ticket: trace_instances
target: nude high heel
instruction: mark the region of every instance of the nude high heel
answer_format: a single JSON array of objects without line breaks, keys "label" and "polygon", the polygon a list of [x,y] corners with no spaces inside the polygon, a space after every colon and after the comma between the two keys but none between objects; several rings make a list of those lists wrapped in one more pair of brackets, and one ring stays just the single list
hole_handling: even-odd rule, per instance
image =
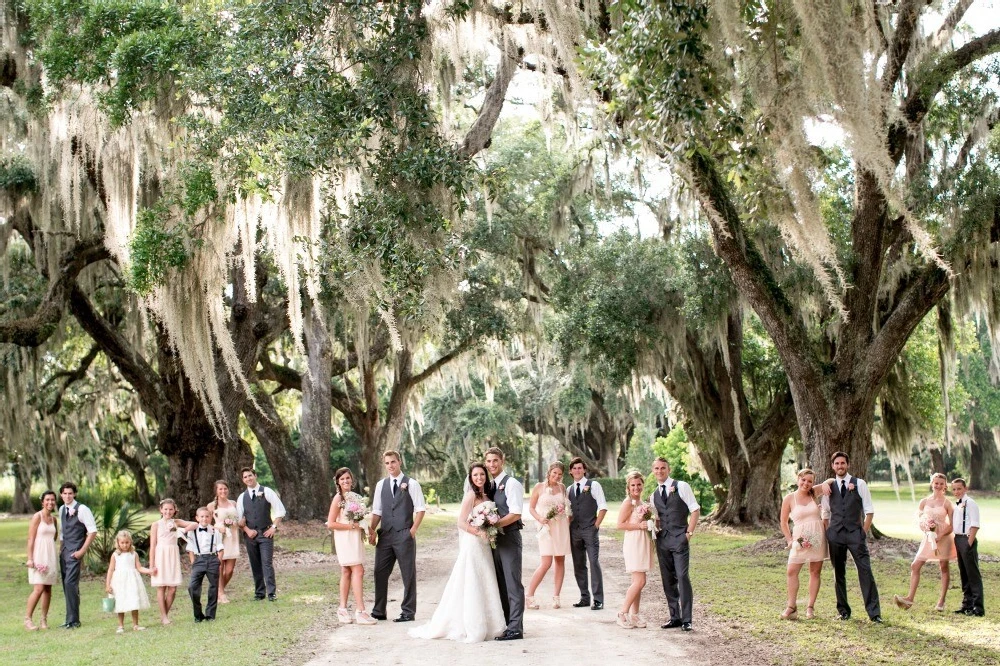
[{"label": "nude high heel", "polygon": [[39,628],[34,625],[31,618],[25,618],[24,623],[25,629],[29,631],[35,631]]},{"label": "nude high heel", "polygon": [[528,596],[525,600],[525,606],[527,609],[536,610],[540,608],[540,606],[535,600],[534,596]]},{"label": "nude high heel", "polygon": [[793,606],[788,606],[785,610],[780,616],[781,619],[788,620],[796,620],[798,616],[797,613],[797,608]]},{"label": "nude high heel", "polygon": [[561,608],[561,604],[560,597],[558,596],[553,596],[553,599],[552,604],[553,609],[557,609]]},{"label": "nude high heel", "polygon": [[626,614],[620,611],[617,615],[616,624],[620,627],[624,629],[631,629],[635,627],[631,622]]},{"label": "nude high heel", "polygon": [[812,606],[808,606],[806,610],[806,613],[805,618],[808,619],[813,619],[814,617],[814,609]]},{"label": "nude high heel", "polygon": [[913,606],[913,602],[903,597],[897,596],[899,595],[894,595],[893,598],[894,601],[899,608],[903,610],[908,610]]},{"label": "nude high heel", "polygon": [[638,614],[630,614],[630,621],[634,628],[646,628],[647,624],[645,620]]}]

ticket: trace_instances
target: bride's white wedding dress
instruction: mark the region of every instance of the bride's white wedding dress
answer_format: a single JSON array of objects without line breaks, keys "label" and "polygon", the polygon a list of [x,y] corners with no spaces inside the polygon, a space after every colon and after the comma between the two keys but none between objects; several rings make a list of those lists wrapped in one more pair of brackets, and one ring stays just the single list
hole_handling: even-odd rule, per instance
[{"label": "bride's white wedding dress", "polygon": [[491,550],[486,540],[463,530],[459,532],[459,549],[458,556],[438,605],[429,623],[408,632],[413,637],[418,638],[455,640],[469,643],[489,640],[503,632],[506,625],[500,600]]}]

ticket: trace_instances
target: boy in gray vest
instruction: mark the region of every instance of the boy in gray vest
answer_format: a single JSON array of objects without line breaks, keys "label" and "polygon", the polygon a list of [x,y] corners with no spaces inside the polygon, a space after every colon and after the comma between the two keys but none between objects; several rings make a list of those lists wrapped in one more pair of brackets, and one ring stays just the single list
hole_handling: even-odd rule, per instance
[{"label": "boy in gray vest", "polygon": [[[580,599],[573,607],[586,607],[591,605],[591,590],[593,594],[592,610],[602,610],[604,605],[603,584],[603,575],[599,560],[599,529],[608,509],[601,484],[586,477],[587,467],[582,458],[577,457],[570,460],[570,471],[573,481],[567,489],[572,512],[570,523],[570,544],[575,578],[580,591]],[[588,560],[590,567],[590,580],[588,586]]]},{"label": "boy in gray vest", "polygon": [[976,538],[980,527],[980,512],[977,504],[967,493],[967,486],[964,479],[957,478],[952,481],[952,489],[957,501],[953,519],[953,523],[963,595],[963,601],[956,613],[981,617],[985,615],[984,604],[984,588],[978,560],[978,542]]},{"label": "boy in gray vest", "polygon": [[667,599],[670,619],[662,628],[667,629],[680,627],[684,631],[692,631],[693,591],[689,576],[690,554],[689,542],[694,533],[700,514],[700,508],[688,483],[670,478],[670,464],[660,456],[653,461],[652,470],[658,484],[651,498],[658,517],[659,531],[656,537],[656,551],[665,595]]},{"label": "boy in gray vest", "polygon": [[520,518],[523,510],[524,489],[522,484],[504,469],[505,456],[501,449],[493,447],[486,451],[485,465],[492,478],[487,495],[496,505],[500,520],[496,526],[504,531],[497,536],[493,557],[499,595],[507,626],[500,636],[494,638],[498,641],[519,640],[523,638],[523,615],[525,604],[525,595],[522,580],[522,544],[521,531],[524,525]]},{"label": "boy in gray vest", "polygon": [[62,628],[73,629],[81,627],[79,609],[80,602],[79,589],[79,581],[83,557],[97,534],[96,522],[90,509],[76,501],[77,487],[72,482],[66,482],[59,488],[63,504],[60,510],[59,519],[62,534],[60,556],[62,584],[66,603],[66,620]]},{"label": "boy in gray vest", "polygon": [[276,584],[273,563],[273,538],[286,511],[277,494],[273,489],[262,486],[257,481],[257,476],[252,468],[246,467],[241,470],[241,477],[247,489],[237,498],[237,520],[244,533],[244,542],[253,575],[255,590],[255,600],[263,600],[266,594],[269,601],[276,601]]},{"label": "boy in gray vest", "polygon": [[[393,568],[398,560],[404,587],[401,613],[393,622],[409,622],[415,619],[417,595],[416,589],[415,536],[425,514],[425,502],[419,483],[401,472],[401,458],[398,452],[391,450],[384,453],[383,460],[388,476],[377,483],[373,494],[371,526],[369,542],[377,547],[374,566],[375,596],[371,617],[385,621],[388,592],[388,582]],[[376,529],[378,537],[376,546]]]},{"label": "boy in gray vest", "polygon": [[848,453],[837,451],[830,459],[836,478],[829,481],[828,495],[824,493],[821,500],[823,518],[829,518],[827,534],[831,562],[835,573],[835,587],[839,619],[845,621],[851,618],[851,608],[847,600],[846,571],[847,552],[850,552],[855,562],[867,614],[872,622],[881,624],[880,602],[877,587],[874,580],[866,539],[873,520],[874,510],[869,490],[864,480],[848,474],[849,458]]},{"label": "boy in gray vest", "polygon": [[[191,576],[188,590],[192,601],[195,623],[215,620],[217,606],[220,563],[219,553],[223,550],[222,535],[217,532],[211,524],[213,516],[211,511],[206,507],[200,507],[196,513],[198,527],[187,534],[187,550],[191,564]],[[203,581],[206,576],[209,582],[207,603],[204,612],[202,611],[201,594]]]}]

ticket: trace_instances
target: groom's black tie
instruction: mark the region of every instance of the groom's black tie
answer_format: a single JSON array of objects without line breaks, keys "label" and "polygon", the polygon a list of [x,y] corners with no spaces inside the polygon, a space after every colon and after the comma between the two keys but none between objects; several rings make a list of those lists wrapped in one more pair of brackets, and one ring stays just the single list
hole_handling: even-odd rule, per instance
[{"label": "groom's black tie", "polygon": [[666,485],[661,485],[660,491],[661,489],[660,496],[661,500],[664,504],[665,505],[667,501],[667,494]]},{"label": "groom's black tie", "polygon": [[580,492],[580,483],[578,482],[575,487],[575,497],[579,498]]},{"label": "groom's black tie", "polygon": [[398,480],[394,479],[393,482],[392,495],[394,498],[397,494],[398,490]]},{"label": "groom's black tie", "polygon": [[847,492],[846,483],[846,478],[841,480],[841,486],[840,490],[841,496],[842,498],[846,497]]}]

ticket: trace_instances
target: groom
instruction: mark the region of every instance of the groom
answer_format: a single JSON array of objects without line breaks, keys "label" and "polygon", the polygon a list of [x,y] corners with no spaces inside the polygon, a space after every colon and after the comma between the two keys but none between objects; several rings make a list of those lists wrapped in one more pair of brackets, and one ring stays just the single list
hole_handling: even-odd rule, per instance
[{"label": "groom", "polygon": [[62,534],[60,557],[62,582],[66,605],[66,620],[61,628],[74,629],[81,626],[79,608],[80,603],[79,582],[83,557],[97,535],[96,523],[91,510],[86,506],[76,501],[77,487],[72,481],[61,484],[60,493],[63,503],[59,515]]},{"label": "groom", "polygon": [[520,518],[523,508],[524,489],[519,481],[508,474],[504,468],[504,453],[496,446],[486,451],[485,465],[493,479],[488,496],[495,502],[501,518],[498,525],[503,531],[497,538],[493,555],[501,603],[507,623],[505,631],[494,639],[499,641],[518,640],[523,638],[523,616],[525,597],[521,576],[522,570],[522,544],[521,531],[523,524]]}]

